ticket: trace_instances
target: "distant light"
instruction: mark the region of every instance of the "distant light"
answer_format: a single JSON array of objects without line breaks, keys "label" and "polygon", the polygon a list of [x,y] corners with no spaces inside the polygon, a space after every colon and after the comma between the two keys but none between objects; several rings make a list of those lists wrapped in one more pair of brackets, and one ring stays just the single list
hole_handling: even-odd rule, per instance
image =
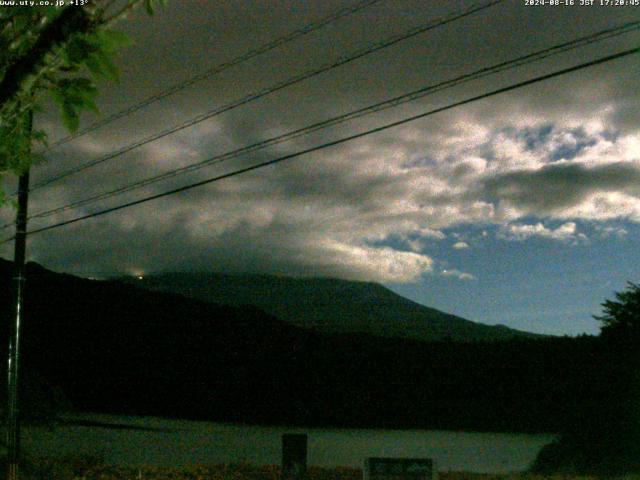
[{"label": "distant light", "polygon": [[141,276],[136,277],[139,279],[137,280],[143,280],[144,277],[140,275]]}]

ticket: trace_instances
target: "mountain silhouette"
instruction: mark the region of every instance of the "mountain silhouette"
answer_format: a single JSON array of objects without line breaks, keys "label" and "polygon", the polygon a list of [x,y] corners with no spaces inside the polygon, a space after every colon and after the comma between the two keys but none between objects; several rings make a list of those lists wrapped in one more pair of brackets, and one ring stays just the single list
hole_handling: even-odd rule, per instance
[{"label": "mountain silhouette", "polygon": [[[595,339],[541,338],[517,338],[500,342],[425,342],[404,338],[388,338],[360,333],[324,333],[290,324],[253,306],[220,305],[171,293],[152,291],[118,281],[96,281],[53,272],[31,262],[28,267],[21,335],[21,363],[22,415],[27,417],[69,408],[86,412],[157,416],[270,425],[276,424],[333,427],[424,428],[488,431],[558,431],[575,413],[575,399],[591,403],[602,395],[593,376]],[[0,260],[0,307],[5,321],[0,324],[0,338],[6,338],[13,305],[11,293],[12,263]],[[7,342],[0,345],[1,358],[6,358]]]},{"label": "mountain silhouette", "polygon": [[217,304],[240,306],[252,305],[280,319],[297,326],[323,333],[364,333],[377,336],[429,341],[453,340],[459,342],[488,341],[502,341],[517,338],[534,338],[543,336],[498,325],[492,326],[478,323],[419,304],[398,295],[380,284],[325,278],[295,278],[269,275],[204,273],[166,273],[145,276],[141,279],[137,277],[122,277],[121,280],[149,290],[176,293],[192,298]]}]

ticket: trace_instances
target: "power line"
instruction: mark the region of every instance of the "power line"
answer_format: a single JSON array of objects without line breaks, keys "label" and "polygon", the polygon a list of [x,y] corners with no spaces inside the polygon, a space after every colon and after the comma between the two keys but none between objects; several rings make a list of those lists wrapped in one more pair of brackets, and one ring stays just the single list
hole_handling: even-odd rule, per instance
[{"label": "power line", "polygon": [[377,42],[314,69],[292,77],[261,90],[248,95],[240,99],[197,116],[181,124],[151,135],[97,159],[66,171],[35,184],[30,190],[33,191],[122,155],[140,147],[179,131],[195,125],[218,115],[239,107],[303,81],[311,78],[408,39],[425,32],[468,16],[503,2],[505,0],[491,0],[479,6],[472,6],[464,10],[460,10],[425,25],[414,27],[402,34],[392,36],[382,41]]},{"label": "power line", "polygon": [[46,152],[96,130],[119,119],[132,114],[156,102],[181,91],[196,83],[207,79],[235,66],[240,64],[322,28],[344,17],[354,14],[384,0],[363,0],[351,6],[343,8],[315,22],[310,23],[285,35],[246,52],[239,56],[210,68],[203,72],[181,82],[176,83],[168,88],[148,97],[141,101],[92,124],[84,129],[60,139],[50,145]]},{"label": "power line", "polygon": [[[321,150],[376,133],[445,111],[450,109],[513,90],[593,66],[602,64],[640,52],[640,46],[632,49],[623,51],[572,67],[567,68],[485,93],[397,121],[372,129],[290,154],[286,155],[204,180],[193,183],[161,193],[152,195],[136,200],[44,227],[27,232],[28,235],[32,235],[117,211],[154,200],[245,173]],[[0,243],[6,243],[14,238],[10,238]]]},{"label": "power line", "polygon": [[[531,63],[555,55],[597,42],[640,29],[640,22],[636,21],[616,27],[610,28],[567,42],[530,53],[511,60],[477,70],[473,72],[410,92],[348,113],[301,128],[231,151],[215,156],[199,162],[175,169],[105,192],[48,210],[35,213],[30,216],[29,220],[47,217],[109,198],[183,174],[226,161],[277,144],[329,127],[419,99],[431,94],[474,80]],[[12,226],[12,224],[6,224],[0,229]]]}]

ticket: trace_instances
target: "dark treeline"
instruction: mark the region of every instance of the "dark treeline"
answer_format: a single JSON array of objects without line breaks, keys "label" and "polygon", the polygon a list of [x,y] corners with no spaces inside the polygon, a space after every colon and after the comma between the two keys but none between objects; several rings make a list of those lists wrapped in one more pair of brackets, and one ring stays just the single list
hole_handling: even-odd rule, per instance
[{"label": "dark treeline", "polygon": [[[254,308],[232,308],[197,301],[174,295],[149,292],[115,282],[98,282],[50,272],[30,264],[23,330],[22,377],[26,386],[23,416],[36,416],[69,405],[80,411],[137,414],[252,423],[324,426],[400,427],[515,432],[579,432],[587,428],[602,429],[602,419],[618,418],[624,402],[629,397],[632,353],[595,337],[521,340],[497,343],[424,343],[359,335],[322,335],[283,323]],[[10,311],[10,263],[0,263],[0,295],[7,319]]]}]

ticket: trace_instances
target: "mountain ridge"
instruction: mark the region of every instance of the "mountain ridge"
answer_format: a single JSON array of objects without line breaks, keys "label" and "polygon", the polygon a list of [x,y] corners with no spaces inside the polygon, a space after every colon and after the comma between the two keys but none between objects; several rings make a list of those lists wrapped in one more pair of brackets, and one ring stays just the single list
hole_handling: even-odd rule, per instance
[{"label": "mountain ridge", "polygon": [[213,272],[200,272],[194,273],[173,272],[148,275],[141,277],[120,277],[116,279],[153,291],[169,292],[212,303],[236,306],[251,305],[293,325],[325,333],[362,333],[389,338],[403,338],[422,341],[499,341],[517,338],[544,338],[544,335],[512,329],[503,325],[488,325],[476,322],[423,305],[401,296],[378,283],[318,277],[306,277],[300,278],[262,274],[232,274]]},{"label": "mountain ridge", "polygon": [[[150,291],[120,282],[91,280],[49,271],[35,264],[28,264],[21,338],[22,412],[34,416],[55,413],[58,390],[72,409],[115,414],[142,415],[268,425],[298,425],[332,427],[463,429],[473,431],[556,432],[573,418],[574,404],[563,400],[576,397],[591,402],[600,398],[602,381],[593,368],[598,339],[530,338],[488,343],[422,342],[406,339],[391,339],[362,334],[323,334],[291,325],[254,307],[221,306],[176,294]],[[11,262],[0,261],[0,309],[8,319],[13,311]],[[7,338],[8,321],[0,324],[0,336]],[[7,344],[0,345],[0,356],[7,354]]]}]

